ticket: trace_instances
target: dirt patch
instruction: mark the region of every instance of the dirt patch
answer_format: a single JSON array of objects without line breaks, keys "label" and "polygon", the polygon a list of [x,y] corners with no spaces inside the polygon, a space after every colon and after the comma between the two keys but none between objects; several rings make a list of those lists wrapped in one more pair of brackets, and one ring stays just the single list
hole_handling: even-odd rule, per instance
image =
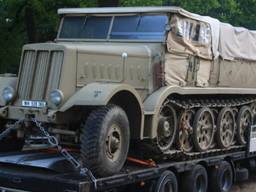
[{"label": "dirt patch", "polygon": [[254,176],[250,178],[251,179],[245,182],[235,184],[231,191],[232,192],[256,192],[256,176]]}]

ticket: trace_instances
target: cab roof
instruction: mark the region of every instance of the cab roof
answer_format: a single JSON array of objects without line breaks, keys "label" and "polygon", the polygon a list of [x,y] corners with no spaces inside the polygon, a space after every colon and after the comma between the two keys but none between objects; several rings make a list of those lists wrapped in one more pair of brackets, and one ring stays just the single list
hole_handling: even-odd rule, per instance
[{"label": "cab roof", "polygon": [[58,14],[62,15],[65,14],[117,14],[128,13],[126,14],[133,13],[169,13],[167,12],[175,13],[179,12],[184,11],[183,9],[179,7],[170,6],[166,6],[164,7],[114,7],[94,8],[66,8],[60,9],[58,10]]}]

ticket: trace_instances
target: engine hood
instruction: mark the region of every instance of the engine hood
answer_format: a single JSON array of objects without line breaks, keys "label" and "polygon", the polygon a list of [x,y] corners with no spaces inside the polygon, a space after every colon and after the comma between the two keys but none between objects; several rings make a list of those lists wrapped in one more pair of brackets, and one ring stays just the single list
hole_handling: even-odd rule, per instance
[{"label": "engine hood", "polygon": [[88,44],[84,45],[80,44],[82,45],[77,45],[77,86],[82,87],[87,84],[93,82],[105,82],[126,83],[131,85],[136,88],[146,88],[152,57],[152,50],[150,46],[144,45],[138,45],[116,44]]},{"label": "engine hood", "polygon": [[[81,88],[91,83],[99,82],[106,83],[118,83],[127,84],[136,89],[144,90],[149,89],[149,81],[152,80],[152,59],[155,54],[159,52],[159,45],[130,43],[94,43],[62,42],[52,43],[32,44],[24,46],[23,50],[22,63],[19,74],[18,93],[19,96],[16,105],[21,106],[22,100],[48,100],[48,95],[52,90],[59,89],[64,93],[64,103]],[[50,107],[55,108],[55,107],[50,105]]]}]

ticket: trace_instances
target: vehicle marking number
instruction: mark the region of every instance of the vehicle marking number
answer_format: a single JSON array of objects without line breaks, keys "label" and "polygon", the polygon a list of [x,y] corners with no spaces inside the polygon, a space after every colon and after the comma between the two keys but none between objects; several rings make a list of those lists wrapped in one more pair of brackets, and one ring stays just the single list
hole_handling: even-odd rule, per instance
[{"label": "vehicle marking number", "polygon": [[42,108],[46,107],[47,103],[46,105],[46,102],[42,101],[35,101],[27,100],[23,100],[22,102],[22,106],[25,107],[38,108]]}]

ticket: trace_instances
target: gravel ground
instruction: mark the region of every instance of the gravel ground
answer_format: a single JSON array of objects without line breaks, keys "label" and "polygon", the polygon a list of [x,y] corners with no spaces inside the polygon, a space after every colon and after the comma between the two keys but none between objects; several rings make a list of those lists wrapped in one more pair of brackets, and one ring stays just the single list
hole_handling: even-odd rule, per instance
[{"label": "gravel ground", "polygon": [[232,192],[256,192],[256,176],[254,176],[250,178],[251,179],[245,182],[235,184],[231,191]]}]

